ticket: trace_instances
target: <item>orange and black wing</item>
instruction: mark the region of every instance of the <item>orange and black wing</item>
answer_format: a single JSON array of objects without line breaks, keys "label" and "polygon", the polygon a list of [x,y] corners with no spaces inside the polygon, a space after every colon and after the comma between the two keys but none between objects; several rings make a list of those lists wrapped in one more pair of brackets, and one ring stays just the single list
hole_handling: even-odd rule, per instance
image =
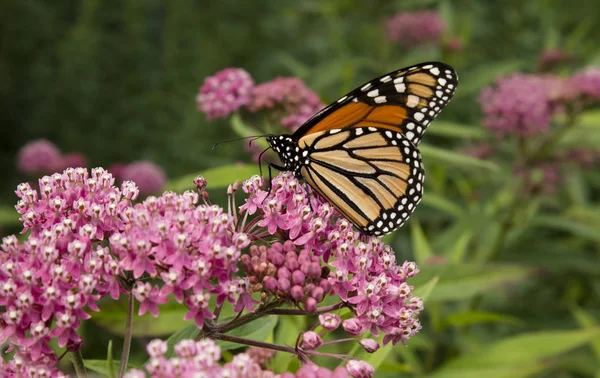
[{"label": "orange and black wing", "polygon": [[436,117],[447,104],[455,92],[458,81],[457,74],[451,66],[438,62],[427,62],[395,71],[375,79],[349,93],[313,116],[300,128],[293,135],[296,140],[308,135],[329,130],[364,127],[376,127],[404,134],[408,140],[417,146],[430,122]]},{"label": "orange and black wing", "polygon": [[340,213],[354,224],[364,233],[370,235],[381,235],[389,233],[401,226],[407,219],[421,200],[423,188],[424,172],[419,152],[403,133],[375,127],[355,127],[353,128],[322,131],[302,137],[298,142],[300,148],[308,151],[306,158],[308,162],[299,170],[310,186],[329,201]]}]

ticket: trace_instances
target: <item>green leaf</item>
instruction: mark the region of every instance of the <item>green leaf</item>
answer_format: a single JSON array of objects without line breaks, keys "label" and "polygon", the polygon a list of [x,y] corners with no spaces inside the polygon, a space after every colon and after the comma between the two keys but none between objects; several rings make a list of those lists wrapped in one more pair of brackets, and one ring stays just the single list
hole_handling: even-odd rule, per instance
[{"label": "green leaf", "polygon": [[445,318],[442,322],[443,326],[463,327],[483,323],[507,323],[511,324],[524,325],[523,321],[513,316],[495,313],[471,311],[466,311],[468,312],[455,313]]},{"label": "green leaf", "polygon": [[[173,301],[160,306],[160,316],[155,318],[149,312],[141,316],[136,316],[134,321],[132,330],[134,337],[157,337],[172,334],[188,324],[190,322],[183,319],[188,310],[182,305]],[[101,311],[93,314],[93,321],[114,334],[123,336],[125,331],[121,324],[125,324],[127,313],[127,305],[126,301],[115,301],[104,304]]]},{"label": "green leaf", "polygon": [[470,242],[471,242],[474,233],[470,229],[466,229],[456,240],[454,245],[449,254],[449,259],[451,263],[457,264],[463,262]]},{"label": "green leaf", "polygon": [[439,277],[435,276],[437,277],[432,278],[429,282],[416,288],[412,291],[412,295],[418,297],[422,298],[424,304],[430,296],[432,291],[433,291],[439,280]]},{"label": "green leaf", "polygon": [[413,254],[417,264],[421,264],[427,261],[433,254],[429,243],[419,223],[415,220],[416,221],[411,222],[411,235]]},{"label": "green leaf", "polygon": [[425,160],[436,160],[445,165],[449,165],[469,169],[483,169],[495,172],[501,168],[496,163],[486,160],[479,159],[468,155],[460,154],[450,150],[432,146],[430,145],[420,145],[419,148],[424,159]]},{"label": "green leaf", "polygon": [[[592,315],[582,309],[578,307],[572,307],[571,311],[574,317],[581,328],[586,329],[598,329],[598,322],[594,319]],[[600,337],[591,343],[591,346],[597,361],[600,361]]]},{"label": "green leaf", "polygon": [[[107,363],[106,365],[108,373],[107,375],[111,378],[115,378],[116,377],[115,368],[114,370],[115,364],[115,362],[113,358],[113,345],[112,340],[110,340],[108,345],[107,352]],[[120,369],[120,362],[116,364]]]},{"label": "green leaf", "polygon": [[512,265],[493,265],[481,266],[474,264],[463,264],[455,265],[454,264],[441,266],[437,265],[428,265],[420,266],[420,273],[411,279],[411,284],[417,287],[424,285],[435,276],[439,276],[439,281],[430,296],[429,301],[456,301],[468,299],[476,295],[500,288],[510,283],[521,281],[531,274],[534,270],[531,268]]},{"label": "green leaf", "polygon": [[544,364],[540,362],[526,365],[516,366],[504,366],[482,367],[473,368],[451,369],[445,369],[443,368],[425,377],[430,378],[511,378],[521,378],[530,377],[544,369]]},{"label": "green leaf", "polygon": [[[119,361],[113,361],[112,366],[108,366],[108,360],[103,360],[85,359],[84,362],[85,368],[109,377],[115,377],[114,372],[119,371],[120,365]],[[135,364],[128,363],[127,370],[135,368],[139,368],[142,367]]]},{"label": "green leaf", "polygon": [[427,129],[429,134],[455,138],[482,140],[487,139],[491,136],[485,129],[478,125],[468,125],[445,121],[437,120],[435,126]]},{"label": "green leaf", "polygon": [[200,330],[195,323],[189,325],[178,331],[172,335],[167,339],[168,349],[167,353],[165,355],[166,358],[170,358],[174,356],[174,346],[183,340],[188,339],[194,339],[199,335]]},{"label": "green leaf", "polygon": [[[278,322],[278,316],[272,315],[268,315],[260,318],[234,329],[227,333],[228,335],[233,336],[250,339],[256,341],[266,341],[271,335]],[[229,350],[244,346],[238,343],[216,340],[217,344],[221,347],[222,350]]]},{"label": "green leaf", "polygon": [[445,213],[455,218],[461,218],[464,214],[464,209],[453,201],[449,200],[442,196],[435,193],[428,192],[427,194],[423,196],[422,204],[430,207]]},{"label": "green leaf", "polygon": [[[242,121],[241,117],[236,112],[231,118],[231,125],[233,130],[241,137],[258,136],[265,133],[252,127],[246,123]],[[256,143],[264,149],[265,148],[270,147],[264,138],[258,138],[252,143]]]},{"label": "green leaf", "polygon": [[578,220],[557,216],[548,215],[544,216],[536,216],[531,222],[532,226],[542,227],[551,229],[564,231],[585,239],[600,243],[600,234],[598,231],[597,227],[592,227],[577,221]]},{"label": "green leaf", "polygon": [[[304,317],[281,316],[275,331],[275,335],[274,340],[276,345],[286,345],[291,346],[295,345],[296,340],[299,334],[307,328],[307,318]],[[291,363],[298,360],[291,357],[290,353],[278,352],[269,364],[270,368],[276,373],[282,373],[290,370],[288,369]]]},{"label": "green leaf", "polygon": [[194,189],[194,185],[193,180],[198,176],[205,177],[208,183],[207,189],[211,189],[224,188],[238,180],[239,181],[245,180],[251,177],[251,176],[259,174],[259,169],[258,165],[239,165],[230,165],[214,168],[210,168],[196,174],[190,174],[171,181],[167,184],[165,190],[170,190],[179,193],[186,191],[184,190]]},{"label": "green leaf", "polygon": [[524,62],[520,60],[512,60],[510,61],[501,61],[497,63],[489,63],[474,69],[469,70],[468,75],[462,75],[460,78],[460,84],[455,95],[456,98],[473,95],[479,92],[483,87],[493,83],[499,76],[503,76],[517,71],[520,67],[524,66]]},{"label": "green leaf", "polygon": [[[550,358],[555,357],[570,350],[584,345],[600,336],[600,327],[581,331],[551,331],[527,333],[503,339],[488,346],[472,350],[468,353],[447,363],[429,377],[439,378],[444,377],[475,376],[473,372],[479,372],[481,377],[499,376],[522,377],[530,376],[533,372],[537,372],[542,367],[548,367],[551,362]],[[517,375],[499,375],[494,372],[499,370],[505,372],[514,371]],[[519,369],[524,369],[528,374],[519,373]]]},{"label": "green leaf", "polygon": [[21,224],[20,218],[20,214],[16,212],[15,207],[4,206],[0,206],[0,225],[5,226],[12,226],[16,225]]}]

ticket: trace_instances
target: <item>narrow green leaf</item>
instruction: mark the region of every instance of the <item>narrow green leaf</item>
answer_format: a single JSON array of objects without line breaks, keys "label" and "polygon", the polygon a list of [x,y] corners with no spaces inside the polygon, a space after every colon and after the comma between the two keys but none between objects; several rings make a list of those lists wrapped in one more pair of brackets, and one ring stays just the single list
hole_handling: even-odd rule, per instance
[{"label": "narrow green leaf", "polygon": [[456,240],[454,245],[450,251],[449,258],[450,262],[456,264],[460,263],[464,261],[468,246],[473,237],[473,233],[470,229],[466,229]]},{"label": "narrow green leaf", "polygon": [[170,358],[174,356],[174,346],[183,340],[188,339],[194,339],[199,335],[200,330],[196,324],[191,324],[176,332],[167,339],[168,349],[167,353],[165,355],[166,358]]},{"label": "narrow green leaf", "polygon": [[[87,369],[96,372],[105,376],[114,377],[114,372],[119,370],[120,366],[119,361],[113,361],[111,368],[108,365],[108,361],[104,360],[84,359],[84,364]],[[135,364],[128,363],[127,370],[135,368],[139,368],[142,367]],[[111,375],[111,370],[112,372],[113,375]]]},{"label": "narrow green leaf", "polygon": [[435,193],[428,192],[423,197],[422,203],[426,206],[430,207],[445,213],[455,218],[461,218],[464,214],[464,209],[451,200],[446,199],[446,198]]},{"label": "narrow green leaf", "polygon": [[[228,335],[233,336],[250,339],[256,341],[266,341],[271,335],[278,321],[278,316],[270,315],[268,316],[264,316],[249,323],[234,329],[227,333]],[[242,347],[243,345],[236,343],[218,340],[215,342],[220,346],[222,350],[228,350]]]},{"label": "narrow green leaf", "polygon": [[548,359],[575,348],[585,345],[600,336],[600,328],[572,331],[546,331],[521,334],[498,341],[486,347],[480,348],[453,360],[447,363],[440,371],[454,370],[458,372],[465,368],[479,368],[502,367],[525,365],[543,361],[548,362]]},{"label": "narrow green leaf", "polygon": [[414,220],[411,224],[411,235],[413,254],[417,264],[422,264],[428,260],[433,254],[427,238],[424,233],[418,221]]},{"label": "narrow green leaf", "polygon": [[[107,361],[106,367],[107,365],[108,374],[107,374],[110,378],[114,378],[116,377],[115,368],[114,370],[115,365],[115,362],[113,358],[113,345],[112,340],[110,340],[108,345],[107,352]],[[120,369],[120,362],[116,364]]]},{"label": "narrow green leaf", "polygon": [[436,276],[424,285],[422,285],[414,289],[412,293],[413,295],[414,296],[422,298],[424,304],[430,296],[432,291],[433,291],[439,280],[439,277]]},{"label": "narrow green leaf", "polygon": [[526,364],[518,366],[504,366],[482,367],[473,367],[475,368],[466,367],[459,369],[445,369],[443,368],[425,377],[430,378],[511,378],[524,378],[533,376],[543,370],[545,366],[543,363],[537,363]]},{"label": "narrow green leaf", "polygon": [[514,72],[524,65],[524,62],[519,60],[513,60],[509,61],[501,61],[497,63],[490,63],[469,71],[468,75],[464,75],[460,78],[461,82],[460,86],[455,96],[457,98],[473,95],[480,91],[483,87],[493,83],[499,76],[507,75]]},{"label": "narrow green leaf", "polygon": [[198,176],[203,176],[208,182],[208,189],[224,188],[233,183],[237,180],[241,181],[249,178],[254,175],[259,174],[259,169],[258,165],[248,164],[250,165],[230,165],[214,168],[210,168],[196,174],[190,174],[170,181],[167,185],[165,189],[180,193],[184,192],[185,190],[194,189],[193,180]]},{"label": "narrow green leaf", "polygon": [[[246,123],[242,121],[241,117],[237,113],[232,116],[230,121],[233,130],[241,137],[256,136],[260,135],[265,133],[252,127]],[[263,148],[267,148],[268,144],[265,139],[259,138],[252,143],[256,143]]]},{"label": "narrow green leaf", "polygon": [[[586,329],[598,329],[598,323],[591,314],[578,307],[572,307],[571,311],[574,317],[581,328]],[[598,362],[600,362],[600,337],[591,343],[591,347]]]},{"label": "narrow green leaf", "polygon": [[428,128],[428,134],[464,139],[484,140],[490,137],[490,134],[483,128],[479,125],[468,125],[445,121],[437,120],[435,123],[435,127]]},{"label": "narrow green leaf", "polygon": [[430,301],[455,301],[468,299],[478,294],[485,293],[524,279],[534,271],[533,268],[510,265],[495,265],[481,266],[474,264],[462,264],[456,265],[452,264],[443,266],[435,265],[428,265],[420,266],[420,273],[411,279],[411,284],[417,287],[423,286],[435,276],[439,276],[439,281],[429,297]]},{"label": "narrow green leaf", "polygon": [[[281,316],[279,322],[275,330],[275,337],[274,335],[275,344],[280,345],[286,345],[291,346],[295,345],[298,335],[307,328],[307,317],[301,317]],[[270,368],[276,373],[282,373],[288,371],[288,368],[293,361],[297,360],[290,357],[292,355],[282,352],[277,352],[275,356],[269,364]]]},{"label": "narrow green leaf", "polygon": [[486,312],[466,311],[468,312],[455,313],[445,318],[442,322],[443,326],[460,327],[483,323],[505,323],[523,325],[524,322],[513,316],[495,313]]},{"label": "narrow green leaf", "polygon": [[[182,305],[173,301],[160,306],[160,316],[156,318],[149,313],[140,316],[136,316],[132,330],[134,337],[157,337],[171,334],[178,331],[190,322],[183,319],[188,310]],[[122,325],[126,321],[127,311],[127,306],[126,301],[114,301],[103,305],[102,311],[93,314],[93,321],[114,334],[123,336],[125,331]]]},{"label": "narrow green leaf", "polygon": [[473,169],[475,168],[488,170],[494,172],[499,171],[500,167],[496,163],[486,160],[479,159],[474,157],[462,154],[449,150],[429,145],[420,145],[419,148],[425,161],[426,160],[436,160],[446,165],[450,165],[467,169]]},{"label": "narrow green leaf", "polygon": [[538,216],[533,219],[531,223],[532,226],[543,227],[551,229],[559,230],[571,233],[574,235],[596,242],[600,242],[600,234],[597,228],[586,225],[581,223],[576,220],[558,216],[547,215],[545,216]]}]

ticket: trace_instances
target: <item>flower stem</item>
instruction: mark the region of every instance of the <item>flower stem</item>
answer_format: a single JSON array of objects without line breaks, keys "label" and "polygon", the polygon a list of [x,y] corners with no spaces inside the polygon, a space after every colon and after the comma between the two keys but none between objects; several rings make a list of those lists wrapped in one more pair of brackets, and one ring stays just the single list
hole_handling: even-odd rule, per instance
[{"label": "flower stem", "polygon": [[294,347],[287,346],[267,343],[239,337],[227,335],[219,332],[217,332],[210,335],[211,338],[220,340],[232,342],[240,344],[252,346],[268,349],[290,353],[295,355],[296,351]]},{"label": "flower stem", "polygon": [[70,358],[73,364],[76,374],[77,378],[85,378],[87,377],[87,373],[81,352],[81,350],[78,350],[71,352],[71,358]]},{"label": "flower stem", "polygon": [[133,319],[134,305],[134,296],[130,291],[128,299],[128,307],[125,333],[123,349],[121,358],[120,363],[120,367],[118,377],[121,378],[123,377],[126,371],[131,344],[132,334]]},{"label": "flower stem", "polygon": [[325,313],[343,308],[346,304],[344,302],[340,302],[333,305],[326,306],[319,308],[314,312],[308,312],[304,310],[296,309],[283,309],[277,308],[270,311],[269,314],[278,315],[301,315],[320,314]]}]

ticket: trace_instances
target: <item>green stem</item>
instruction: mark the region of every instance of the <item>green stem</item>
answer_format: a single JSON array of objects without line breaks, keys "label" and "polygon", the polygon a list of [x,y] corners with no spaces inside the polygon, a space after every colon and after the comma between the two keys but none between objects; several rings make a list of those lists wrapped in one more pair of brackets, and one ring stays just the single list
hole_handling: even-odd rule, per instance
[{"label": "green stem", "polygon": [[212,334],[209,336],[213,339],[227,341],[236,343],[246,345],[279,351],[295,354],[296,352],[295,348],[288,346],[274,344],[238,337],[229,335],[218,332]]},{"label": "green stem", "polygon": [[121,378],[123,377],[126,371],[131,344],[132,334],[133,319],[134,305],[134,296],[130,291],[128,299],[128,307],[125,332],[123,349],[121,358],[120,363],[120,367],[118,377]]},{"label": "green stem", "polygon": [[81,352],[81,350],[79,350],[71,352],[71,358],[70,358],[73,364],[76,374],[77,377],[82,378],[87,378],[87,373]]}]

